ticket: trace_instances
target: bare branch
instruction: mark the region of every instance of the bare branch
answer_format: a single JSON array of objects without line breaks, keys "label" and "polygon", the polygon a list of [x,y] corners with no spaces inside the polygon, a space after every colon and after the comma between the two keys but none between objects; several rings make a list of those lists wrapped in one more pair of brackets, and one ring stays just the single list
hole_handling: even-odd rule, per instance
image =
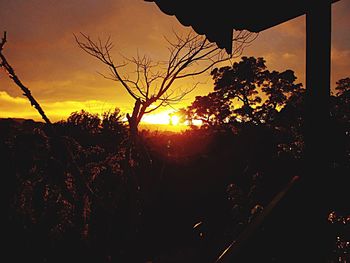
[{"label": "bare branch", "polygon": [[160,104],[155,107],[145,111],[144,114],[147,114],[152,112],[163,106],[165,106],[163,105],[167,102],[164,101],[162,101],[159,103]]},{"label": "bare branch", "polygon": [[126,65],[125,64],[115,65],[111,57],[110,52],[114,45],[110,42],[110,38],[103,44],[99,38],[98,42],[94,42],[90,37],[82,33],[81,34],[85,42],[80,41],[76,35],[74,34],[75,39],[80,48],[87,53],[92,56],[96,58],[108,66],[115,76],[115,79],[121,83],[127,91],[134,99],[138,99],[138,97],[121,77],[117,69]]},{"label": "bare branch", "polygon": [[6,32],[4,32],[4,35],[0,43],[0,59],[1,59],[0,63],[1,67],[3,67],[8,75],[20,89],[24,92],[23,95],[28,98],[28,99],[31,104],[38,112],[41,116],[44,121],[48,124],[51,124],[51,122],[40,105],[31,93],[31,91],[24,85],[16,74],[14,70],[8,62],[6,58],[3,54],[2,51],[3,47],[6,42]]},{"label": "bare branch", "polygon": [[3,36],[0,43],[0,53],[2,51],[3,47],[7,41],[7,33],[8,32],[4,31]]},{"label": "bare branch", "polygon": [[[256,35],[247,31],[239,31],[233,39],[234,47],[232,54],[228,54],[215,44],[208,41],[206,37],[190,32],[186,36],[180,35],[173,31],[173,40],[164,37],[168,45],[169,56],[167,60],[155,63],[146,55],[140,56],[138,51],[136,57],[128,58],[122,56],[127,62],[135,66],[135,70],[130,78],[128,74],[121,75],[119,72],[127,63],[115,64],[112,58],[111,53],[113,45],[109,37],[104,43],[99,38],[96,43],[88,36],[81,33],[83,41],[74,36],[80,48],[90,55],[96,58],[106,65],[107,65],[110,71],[110,76],[101,75],[106,78],[120,82],[127,91],[135,100],[135,104],[132,116],[128,115],[130,127],[136,127],[144,114],[149,113],[163,106],[167,106],[181,101],[184,97],[195,89],[198,83],[189,89],[183,90],[173,88],[176,80],[199,75],[209,70],[220,62],[231,61],[231,59],[241,55],[245,47],[254,41]],[[154,102],[158,105],[153,107]]]}]

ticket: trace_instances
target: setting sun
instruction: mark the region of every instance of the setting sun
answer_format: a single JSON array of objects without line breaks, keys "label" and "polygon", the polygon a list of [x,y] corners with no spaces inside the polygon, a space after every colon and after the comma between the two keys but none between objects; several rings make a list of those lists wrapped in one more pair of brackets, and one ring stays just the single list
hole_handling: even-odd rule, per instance
[{"label": "setting sun", "polygon": [[142,118],[142,122],[148,124],[168,125],[180,125],[180,117],[176,115],[173,114],[175,113],[168,111],[164,111],[159,113],[154,114],[150,114],[146,115]]},{"label": "setting sun", "polygon": [[171,122],[172,121],[174,125],[174,121],[170,116],[171,113],[168,111],[164,111],[159,113],[154,114],[150,114],[143,116],[142,121],[143,123],[152,124],[162,124],[169,125]]},{"label": "setting sun", "polygon": [[169,131],[178,132],[185,130],[189,128],[188,123],[182,123],[180,122],[180,118],[177,114],[176,116],[174,110],[168,111],[170,110],[166,110],[161,112],[153,114],[147,114],[143,116],[141,123],[140,123],[143,128],[154,130],[154,129],[159,130],[165,130]]},{"label": "setting sun", "polygon": [[172,115],[170,118],[170,124],[173,125],[178,125],[180,121],[180,120],[179,116],[175,115]]}]

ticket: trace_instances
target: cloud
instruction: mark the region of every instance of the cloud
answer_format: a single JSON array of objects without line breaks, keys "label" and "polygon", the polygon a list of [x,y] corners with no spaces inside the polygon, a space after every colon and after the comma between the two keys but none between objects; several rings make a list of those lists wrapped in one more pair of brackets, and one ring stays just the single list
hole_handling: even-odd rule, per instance
[{"label": "cloud", "polygon": [[[54,108],[61,114],[67,106],[67,112],[84,107],[96,108],[92,105],[116,105],[126,112],[130,112],[134,102],[118,84],[102,78],[95,71],[108,72],[105,66],[79,49],[72,34],[83,32],[95,38],[100,37],[104,39],[110,35],[115,45],[112,56],[117,61],[119,52],[128,57],[134,56],[138,50],[141,55],[145,53],[151,56],[154,61],[166,60],[168,55],[163,35],[170,36],[172,29],[180,33],[190,29],[179,24],[175,17],[166,15],[153,3],[137,0],[107,0],[103,1],[89,0],[45,0],[0,0],[0,31],[8,30],[8,42],[5,47],[4,53],[20,78],[32,91],[35,96],[50,112],[51,116],[55,115]],[[305,83],[305,15],[262,32],[249,48],[245,49],[243,56],[262,56],[266,59],[268,68],[272,70],[280,70],[291,69],[295,71],[299,81]],[[332,84],[338,79],[349,74],[349,56],[350,34],[347,34],[350,22],[350,1],[340,1],[333,5],[333,17]],[[20,90],[2,76],[0,71],[0,91],[2,91],[0,107],[2,117],[5,113],[37,115],[21,96]],[[196,95],[205,95],[213,88],[210,76],[209,81],[190,94],[182,105],[190,103]],[[203,79],[208,79],[208,75],[203,75]],[[8,108],[3,108],[10,104]]]},{"label": "cloud", "polygon": [[350,49],[339,49],[333,46],[331,54],[332,62],[335,63],[344,65],[348,65],[349,64],[350,54]]},{"label": "cloud", "polygon": [[283,59],[291,60],[289,59],[295,59],[297,56],[295,54],[286,52],[286,54],[285,52],[282,56]]},{"label": "cloud", "polygon": [[28,102],[29,101],[24,98],[16,97],[11,97],[10,95],[3,91],[0,91],[0,100],[1,102],[0,107],[2,107],[4,103],[5,104],[9,104],[22,105],[26,105]]},{"label": "cloud", "polygon": [[[67,101],[45,102],[40,104],[51,121],[56,121],[66,119],[71,113],[75,111],[79,111],[82,109],[86,110],[92,113],[102,113],[109,110],[112,110],[116,107],[115,104],[102,101],[98,100],[89,100],[85,101]],[[36,120],[41,120],[39,113],[32,107],[27,99],[23,97],[14,97],[10,96],[7,92],[0,91],[0,117],[5,118],[5,117],[22,118],[30,118]]]},{"label": "cloud", "polygon": [[40,39],[55,40],[61,38],[68,31],[83,27],[87,28],[96,24],[96,21],[100,21],[116,12],[127,4],[127,0],[106,0],[102,1],[90,0],[63,0],[57,1],[51,0],[43,2],[42,0],[2,0],[0,12],[2,19],[2,25],[10,32],[14,31],[18,39],[24,39],[26,43]]},{"label": "cloud", "polygon": [[335,46],[332,48],[331,57],[331,83],[333,87],[335,86],[337,81],[342,78],[349,77],[350,75],[350,70],[349,72],[350,66],[350,49],[342,49]]}]

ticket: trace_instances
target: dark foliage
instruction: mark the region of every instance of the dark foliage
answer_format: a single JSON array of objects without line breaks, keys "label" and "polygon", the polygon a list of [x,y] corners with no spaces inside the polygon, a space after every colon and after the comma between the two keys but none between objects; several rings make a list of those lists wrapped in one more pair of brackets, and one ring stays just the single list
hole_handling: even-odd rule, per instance
[{"label": "dark foliage", "polygon": [[[265,75],[263,83],[267,98],[263,106],[275,108],[279,105],[283,105],[267,122],[259,107],[252,108],[253,119],[241,122],[225,122],[224,118],[213,112],[217,119],[204,129],[192,129],[179,134],[172,133],[142,132],[137,140],[130,140],[119,110],[106,113],[101,117],[84,111],[72,113],[68,120],[54,124],[54,136],[46,124],[20,120],[4,119],[0,121],[0,146],[2,174],[4,181],[2,192],[5,212],[2,225],[5,255],[14,262],[201,262],[213,262],[226,246],[241,234],[265,208],[277,193],[296,175],[300,175],[303,169],[304,89],[294,85],[295,77],[291,71],[279,72],[267,72],[261,59],[247,59],[233,67],[242,67],[249,63],[258,64],[252,73]],[[336,259],[349,260],[349,207],[347,203],[350,168],[349,81],[345,79],[338,82],[337,94],[332,97],[331,111],[332,131],[332,172],[334,180],[329,182],[330,189],[334,188],[339,191],[331,195],[329,220],[334,247],[329,247],[328,261]],[[270,225],[266,225],[263,231],[265,239],[256,247],[264,247],[264,253],[259,255],[262,262],[286,262],[281,251],[265,248],[273,243],[278,248],[280,238],[288,234],[276,230]],[[196,98],[197,110],[217,112],[226,111],[227,99],[215,93],[215,103],[200,103],[203,97]],[[249,94],[256,90],[255,77],[248,74],[239,78],[248,78],[251,84]],[[228,68],[215,73],[219,81],[219,74],[228,74]],[[235,79],[230,79],[225,85],[238,85]]]},{"label": "dark foliage", "polygon": [[214,91],[205,96],[196,97],[195,101],[186,109],[182,109],[181,114],[190,122],[194,120],[199,120],[203,122],[204,126],[221,126],[224,124],[236,122],[269,123],[273,122],[279,110],[285,106],[292,95],[303,91],[301,84],[295,84],[296,78],[292,70],[287,70],[283,72],[273,71],[266,70],[265,60],[263,58],[247,57],[242,57],[241,61],[235,63],[230,67],[215,68],[211,73],[214,83]]}]

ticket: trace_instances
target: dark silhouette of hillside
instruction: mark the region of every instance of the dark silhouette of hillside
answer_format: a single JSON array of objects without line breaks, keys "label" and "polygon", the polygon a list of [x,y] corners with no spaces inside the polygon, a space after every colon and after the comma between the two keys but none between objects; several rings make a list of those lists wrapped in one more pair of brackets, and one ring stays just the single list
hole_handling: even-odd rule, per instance
[{"label": "dark silhouette of hillside", "polygon": [[[270,72],[261,67],[252,75],[258,74],[260,78],[250,78],[250,91],[245,93],[241,85],[249,74],[242,74],[240,79],[231,79],[231,74],[241,66],[255,65],[264,61],[246,57],[242,63],[213,72],[216,94],[205,99],[224,101],[220,96],[245,96],[245,103],[229,112],[227,107],[214,109],[226,111],[224,115],[234,117],[226,119],[220,113],[211,115],[212,125],[204,125],[179,133],[142,131],[137,138],[129,136],[128,128],[122,123],[123,116],[118,109],[99,116],[83,111],[72,113],[67,120],[56,123],[43,123],[30,120],[0,119],[0,148],[3,185],[1,200],[5,202],[2,226],[5,256],[15,262],[160,262],[215,262],[224,247],[241,237],[271,205],[271,201],[297,176],[302,180],[302,172],[305,168],[304,149],[304,126],[305,94],[300,85],[294,84],[295,78],[293,71]],[[349,227],[349,174],[350,168],[349,77],[338,81],[336,92],[331,98],[331,178],[328,182],[327,202],[322,204],[328,212],[324,219],[329,222],[319,237],[296,235],[298,226],[309,220],[304,213],[294,216],[305,195],[298,187],[293,187],[282,201],[277,203],[258,227],[248,235],[247,244],[241,251],[242,257],[248,262],[295,262],[295,256],[287,254],[293,244],[303,238],[306,244],[322,237],[327,245],[324,249],[325,260],[348,259],[350,234]],[[266,83],[267,100],[258,107],[251,105],[258,102],[256,90],[260,82]],[[203,105],[193,104],[190,111],[202,114]],[[313,209],[305,204],[305,209]]]},{"label": "dark silhouette of hillside", "polygon": [[[273,125],[245,123],[236,123],[229,126],[198,129],[177,133],[143,132],[137,144],[130,143],[124,124],[112,121],[113,125],[108,125],[95,116],[84,111],[73,113],[67,121],[53,124],[61,141],[50,137],[46,124],[30,121],[0,120],[3,186],[2,193],[6,211],[3,225],[6,251],[14,262],[28,261],[39,262],[147,262],[213,262],[226,244],[235,239],[264,208],[271,200],[303,168],[302,131],[302,99],[292,97],[284,109],[278,113]],[[336,252],[329,248],[328,258],[344,253],[335,242],[336,236],[347,237],[348,233],[347,213],[349,161],[348,115],[344,111],[348,102],[344,92],[333,97],[332,103],[333,129],[332,139],[334,164],[333,171],[334,181],[330,182],[330,189],[336,186],[337,193],[332,193],[330,203],[334,211],[330,218],[330,236],[333,245],[338,246]],[[275,248],[267,251],[261,243],[250,245],[262,248],[259,255],[268,261],[275,259],[285,262],[283,248],[271,240],[289,234],[286,228],[283,234],[277,232],[272,220],[265,227],[264,232],[252,240],[273,243]],[[62,140],[72,153],[89,188],[81,188],[78,184],[71,163],[61,145]],[[310,242],[317,237],[309,237]],[[111,119],[118,119],[118,114]]]}]

